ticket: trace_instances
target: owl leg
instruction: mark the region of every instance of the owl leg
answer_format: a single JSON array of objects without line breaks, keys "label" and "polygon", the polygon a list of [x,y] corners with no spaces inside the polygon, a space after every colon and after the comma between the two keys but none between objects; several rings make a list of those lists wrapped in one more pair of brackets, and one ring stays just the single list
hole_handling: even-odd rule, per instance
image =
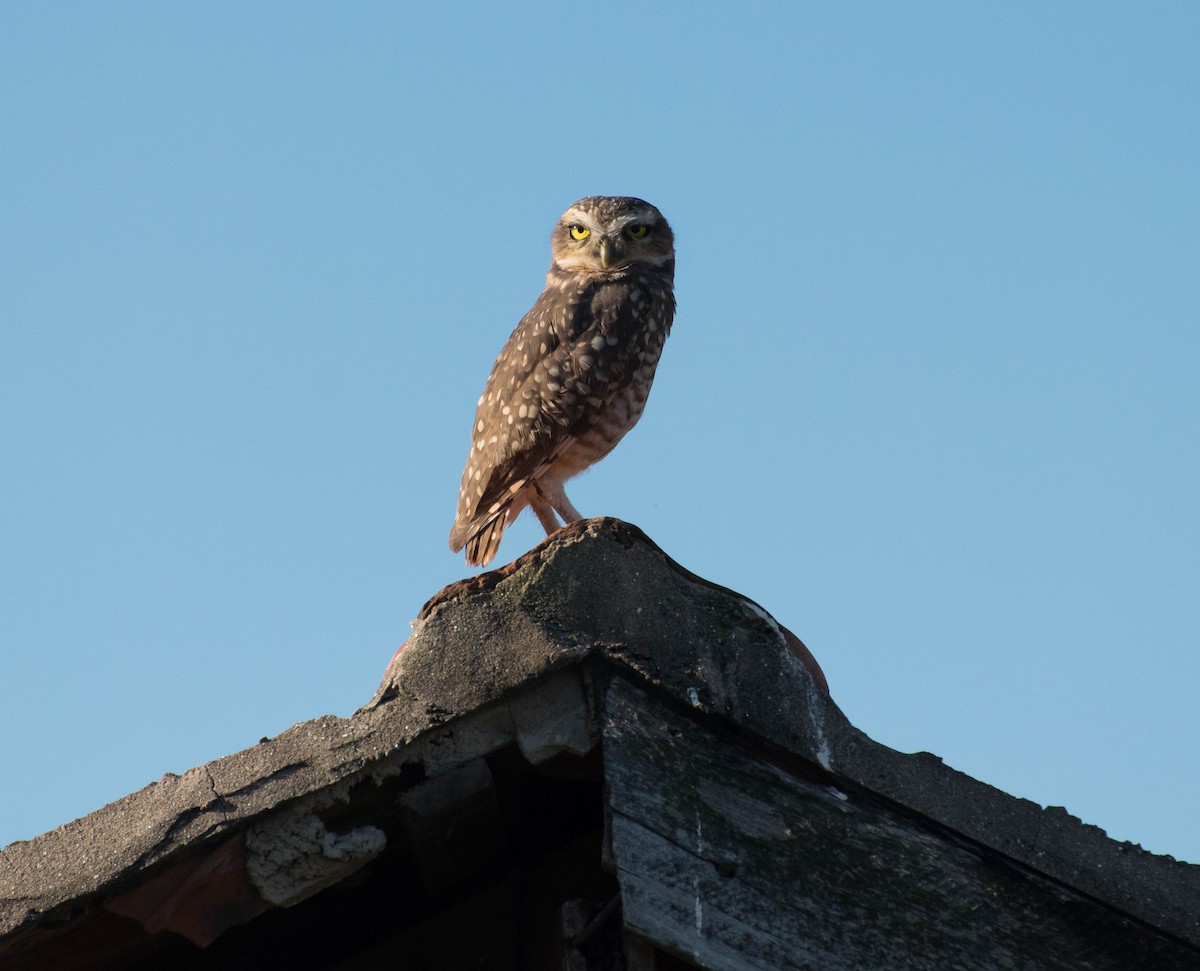
[{"label": "owl leg", "polygon": [[531,507],[548,536],[562,525],[557,520],[551,507],[540,492],[536,483],[530,483],[524,485],[514,496],[507,513],[507,524],[513,523],[526,506]]},{"label": "owl leg", "polygon": [[535,484],[540,498],[551,506],[563,519],[565,524],[580,520],[584,517],[577,511],[566,496],[563,483],[558,481],[539,479]]},{"label": "owl leg", "polygon": [[550,505],[540,492],[535,488],[530,497],[530,505],[540,522],[547,535],[550,535],[561,527]]}]

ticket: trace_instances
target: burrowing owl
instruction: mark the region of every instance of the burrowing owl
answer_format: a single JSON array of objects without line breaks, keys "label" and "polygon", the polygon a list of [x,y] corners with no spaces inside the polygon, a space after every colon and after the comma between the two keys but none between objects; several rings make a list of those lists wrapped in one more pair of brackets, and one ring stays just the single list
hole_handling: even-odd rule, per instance
[{"label": "burrowing owl", "polygon": [[563,482],[602,459],[640,419],[674,315],[674,239],[668,223],[655,207],[637,198],[593,196],[579,200],[564,213],[552,233],[552,260],[544,291],[513,332],[496,360],[479,403],[449,545],[455,553],[465,546],[468,564],[485,565],[495,556],[504,528],[530,505],[548,534],[560,527],[555,512],[568,522],[582,518],[566,497]]}]

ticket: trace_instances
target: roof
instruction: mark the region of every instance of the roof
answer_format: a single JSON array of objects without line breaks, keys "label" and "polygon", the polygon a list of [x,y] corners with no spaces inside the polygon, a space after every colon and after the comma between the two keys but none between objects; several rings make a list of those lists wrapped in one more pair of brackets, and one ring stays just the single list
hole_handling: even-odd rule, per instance
[{"label": "roof", "polygon": [[[1123,967],[1130,947],[1168,967],[1200,967],[1200,868],[1120,843],[1057,808],[1043,809],[957,772],[929,753],[901,754],[865,737],[837,709],[810,654],[756,603],[680,568],[637,528],[609,518],[574,523],[507,567],[447,587],[426,604],[373,699],[351,717],[306,721],[259,745],[161,780],[83,818],[0,853],[0,967],[83,967],[101,951],[120,967],[152,967],[169,953],[176,966],[236,966],[179,962],[183,954],[215,955],[232,939],[244,955],[280,926],[299,942],[317,914],[353,898],[353,915],[369,914],[387,867],[389,894],[403,884],[405,921],[388,911],[409,952],[427,938],[448,947],[445,914],[474,906],[472,920],[493,919],[515,895],[508,881],[546,880],[569,895],[553,903],[593,947],[616,905],[600,898],[617,892],[626,936],[710,967],[737,967],[755,947],[782,968],[843,956],[847,967],[952,966],[901,962],[870,935],[882,912],[914,929],[914,949],[968,961],[973,953],[1085,955],[1088,963],[1011,963],[1011,967]],[[974,940],[930,929],[954,925],[978,919]],[[1014,920],[1039,941],[1011,944]],[[801,935],[789,943],[774,930],[783,923]],[[387,947],[367,932],[355,947]],[[888,947],[902,947],[903,934],[893,927]]]}]

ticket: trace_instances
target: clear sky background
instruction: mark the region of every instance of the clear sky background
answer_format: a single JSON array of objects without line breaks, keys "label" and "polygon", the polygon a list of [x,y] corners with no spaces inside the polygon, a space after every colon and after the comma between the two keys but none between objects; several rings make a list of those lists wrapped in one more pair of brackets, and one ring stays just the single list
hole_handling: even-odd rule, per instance
[{"label": "clear sky background", "polygon": [[[644,420],[616,452],[569,490],[581,511],[635,522],[685,567],[754,598],[810,645],[848,718],[878,741],[904,751],[927,750],[1000,789],[1069,811],[1123,839],[1200,863],[1200,633],[1200,4],[1180,3],[789,3],[432,4],[50,3],[0,6],[0,843],[34,836],[132,791],[326,712],[347,715],[368,699],[422,604],[442,586],[473,572],[446,548],[476,400],[498,349],[542,288],[552,224],[571,201],[586,194],[637,194],[659,205],[678,233],[678,313]],[[531,516],[506,534],[498,563],[512,560],[540,539]]]}]

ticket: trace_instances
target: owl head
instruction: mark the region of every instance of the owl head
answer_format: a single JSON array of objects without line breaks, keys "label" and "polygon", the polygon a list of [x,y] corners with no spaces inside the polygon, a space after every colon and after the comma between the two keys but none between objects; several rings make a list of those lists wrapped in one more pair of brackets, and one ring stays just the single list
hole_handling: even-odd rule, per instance
[{"label": "owl head", "polygon": [[654,206],[640,199],[629,197],[591,196],[575,202],[561,217],[552,234],[553,267],[567,272],[591,275],[617,275],[636,264],[669,269],[673,268],[674,240],[672,230],[663,216]]}]

